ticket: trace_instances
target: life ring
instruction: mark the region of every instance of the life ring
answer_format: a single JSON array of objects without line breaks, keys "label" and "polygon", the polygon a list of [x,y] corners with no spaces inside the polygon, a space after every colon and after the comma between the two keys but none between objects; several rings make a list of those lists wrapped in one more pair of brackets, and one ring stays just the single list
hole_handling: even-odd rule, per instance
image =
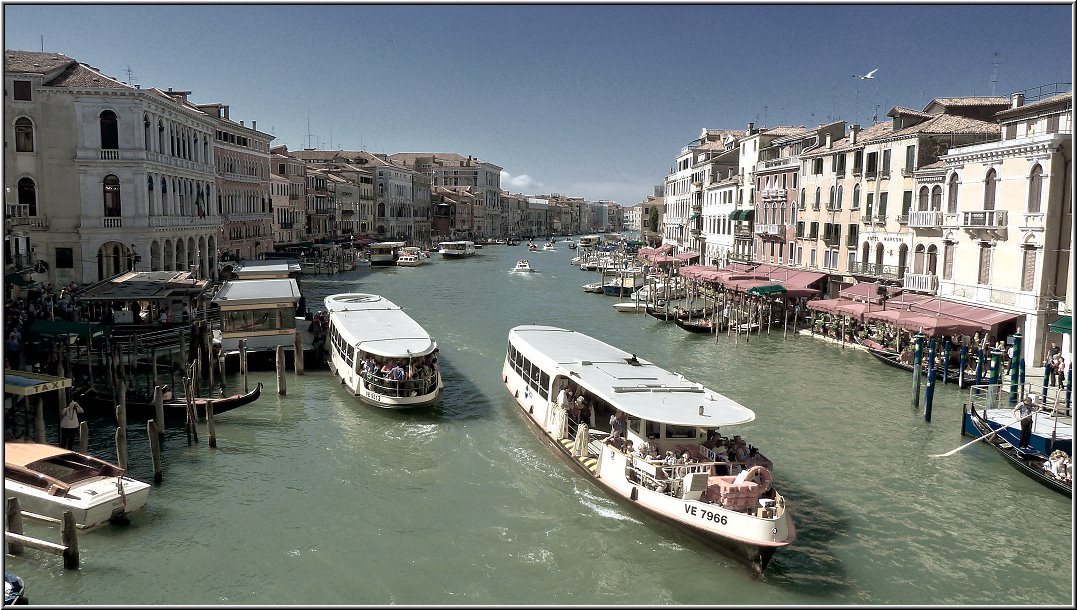
[{"label": "life ring", "polygon": [[757,465],[751,467],[746,474],[745,480],[757,483],[760,487],[760,493],[764,493],[770,489],[772,476],[769,470],[762,466]]}]

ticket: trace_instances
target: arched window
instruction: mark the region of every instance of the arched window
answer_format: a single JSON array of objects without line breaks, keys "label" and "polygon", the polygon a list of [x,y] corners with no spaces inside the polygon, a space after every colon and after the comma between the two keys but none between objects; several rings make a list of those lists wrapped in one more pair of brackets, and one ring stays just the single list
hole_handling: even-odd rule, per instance
[{"label": "arched window", "polygon": [[1027,243],[1022,246],[1022,261],[1021,290],[1026,291],[1030,291],[1034,290],[1036,266],[1037,250],[1034,243]]},{"label": "arched window", "polygon": [[942,190],[941,186],[933,186],[931,193],[931,202],[930,206],[931,211],[941,211],[941,206]]},{"label": "arched window", "polygon": [[144,115],[144,148],[147,152],[151,150],[151,122],[148,115]]},{"label": "arched window", "polygon": [[918,196],[918,211],[928,211],[928,206],[929,192],[928,187],[924,186],[920,190]]},{"label": "arched window", "polygon": [[924,268],[925,248],[923,244],[917,244],[914,250],[913,265],[913,274],[921,274],[925,272]]},{"label": "arched window", "polygon": [[802,188],[800,194],[800,205],[802,206],[806,205],[807,200],[806,193],[806,189]]},{"label": "arched window", "polygon": [[815,194],[815,198],[813,208],[817,210],[819,209],[821,201],[821,188],[816,186]]},{"label": "arched window", "polygon": [[170,209],[168,201],[168,186],[167,181],[163,176],[160,181],[161,191],[161,211],[162,215],[170,215]]},{"label": "arched window", "polygon": [[835,201],[835,192],[836,190],[834,186],[831,186],[829,192],[828,209],[834,209]]},{"label": "arched window", "polygon": [[157,148],[157,153],[163,153],[164,133],[164,128],[163,121],[159,120],[158,125]]},{"label": "arched window", "polygon": [[840,210],[842,206],[843,194],[843,186],[838,184],[837,190],[837,194],[836,209]]},{"label": "arched window", "polygon": [[997,186],[998,179],[996,170],[992,168],[988,172],[985,178],[984,207],[982,208],[986,211],[994,210],[995,206]]},{"label": "arched window", "polygon": [[861,188],[858,182],[854,187],[852,203],[852,209],[859,209],[860,203]]},{"label": "arched window", "polygon": [[936,245],[933,244],[927,247],[924,273],[930,275],[937,275],[936,267],[937,263],[938,250]]},{"label": "arched window", "polygon": [[958,189],[958,178],[956,173],[951,176],[949,181],[948,192],[948,203],[947,212],[953,214],[957,213]]},{"label": "arched window", "polygon": [[118,126],[116,114],[110,110],[105,110],[99,115],[101,144],[101,149],[118,150]]},{"label": "arched window", "polygon": [[114,175],[110,174],[103,179],[103,195],[104,211],[103,215],[106,217],[121,217],[120,184],[119,179]]},{"label": "arched window", "polygon": [[20,117],[15,122],[16,152],[34,152],[34,130],[33,123],[28,117]]},{"label": "arched window", "polygon": [[1028,213],[1040,213],[1041,207],[1042,176],[1043,172],[1041,166],[1037,164],[1033,169],[1030,175],[1029,182],[1028,209]]},{"label": "arched window", "polygon": [[36,185],[33,179],[25,177],[18,180],[18,204],[26,206],[27,215],[32,216],[37,216],[36,191]]}]

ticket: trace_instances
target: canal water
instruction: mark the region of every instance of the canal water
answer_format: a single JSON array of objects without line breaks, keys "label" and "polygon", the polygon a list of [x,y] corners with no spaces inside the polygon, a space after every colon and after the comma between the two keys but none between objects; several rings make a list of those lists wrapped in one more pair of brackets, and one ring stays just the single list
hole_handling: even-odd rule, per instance
[{"label": "canal water", "polygon": [[[250,381],[266,384],[260,400],[216,419],[217,449],[209,449],[203,424],[199,443],[189,446],[182,427],[169,428],[164,448],[163,483],[152,489],[147,507],[125,527],[110,526],[80,536],[81,570],[64,572],[60,558],[29,549],[24,557],[6,557],[6,568],[24,577],[32,604],[683,604],[716,605],[857,604],[1069,604],[1073,602],[1072,502],[1021,475],[980,443],[947,458],[931,458],[969,441],[960,435],[960,410],[966,396],[952,386],[937,387],[931,423],[911,403],[911,378],[860,353],[805,336],[783,339],[780,329],[747,340],[693,335],[642,314],[616,313],[611,305],[620,299],[582,292],[581,286],[598,278],[568,264],[573,253],[560,243],[557,251],[528,253],[523,246],[488,246],[467,260],[442,260],[436,255],[420,268],[366,269],[301,279],[309,304],[337,292],[374,292],[397,302],[433,335],[441,348],[446,390],[440,407],[414,412],[387,412],[357,402],[324,369],[288,376],[286,397],[277,396],[273,372],[251,372]],[[756,420],[736,430],[775,462],[774,484],[788,499],[799,534],[794,545],[776,554],[763,580],[683,532],[605,494],[556,455],[525,420],[502,385],[500,371],[510,327],[529,323],[557,325],[585,332],[726,394],[756,411]],[[131,425],[129,452],[133,477],[152,478],[144,425]],[[114,461],[113,430],[106,418],[91,418],[91,452]],[[525,255],[539,272],[521,276],[508,272]],[[29,530],[58,540],[58,532],[36,525]]]}]

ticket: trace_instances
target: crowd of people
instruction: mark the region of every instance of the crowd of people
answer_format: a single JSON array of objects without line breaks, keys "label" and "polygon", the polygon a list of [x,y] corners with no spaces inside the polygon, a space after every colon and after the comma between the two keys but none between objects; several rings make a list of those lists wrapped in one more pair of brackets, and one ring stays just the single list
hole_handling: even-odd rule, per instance
[{"label": "crowd of people", "polygon": [[359,363],[359,370],[369,384],[379,387],[383,392],[394,391],[400,396],[404,396],[430,393],[435,382],[438,365],[437,349],[432,353],[421,357],[409,359],[380,359],[373,356],[361,357]]},{"label": "crowd of people", "polygon": [[5,299],[3,329],[6,338],[4,345],[5,368],[21,368],[30,367],[37,363],[31,361],[25,350],[25,340],[33,323],[38,320],[55,320],[80,321],[85,315],[75,296],[78,287],[77,283],[72,282],[57,289],[50,282],[27,291],[20,290],[10,298]]}]

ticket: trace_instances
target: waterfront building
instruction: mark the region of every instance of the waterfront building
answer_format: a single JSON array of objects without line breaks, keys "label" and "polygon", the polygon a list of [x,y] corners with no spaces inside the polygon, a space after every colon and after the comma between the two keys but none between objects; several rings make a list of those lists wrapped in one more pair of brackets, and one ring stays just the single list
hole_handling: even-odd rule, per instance
[{"label": "waterfront building", "polygon": [[460,187],[472,187],[470,191],[482,206],[481,213],[474,216],[474,237],[500,237],[499,232],[503,224],[500,201],[500,177],[501,167],[474,157],[451,153],[402,152],[388,155],[389,161],[414,170],[429,177],[431,186]]},{"label": "waterfront building", "polygon": [[220,222],[214,161],[216,122],[185,98],[188,93],[146,89],[119,81],[84,63],[58,53],[5,50],[4,116],[8,118],[4,156],[5,224],[23,235],[27,258],[45,262],[49,268],[34,279],[56,285],[92,283],[126,271],[194,270],[201,279],[216,275]]},{"label": "waterfront building", "polygon": [[272,180],[284,191],[278,194],[275,189],[272,199],[274,214],[275,246],[281,248],[296,245],[306,239],[307,214],[306,209],[306,163],[290,155],[286,145],[271,148],[271,166]]},{"label": "waterfront building", "polygon": [[549,235],[548,217],[549,203],[548,199],[536,197],[527,197],[527,208],[523,223],[523,231],[522,235],[531,238]]},{"label": "waterfront building", "polygon": [[738,174],[740,148],[737,141],[742,132],[729,130],[719,140],[703,144],[700,148],[702,152],[696,165],[703,179],[698,191],[701,201],[697,218],[689,217],[696,242],[694,249],[700,254],[702,263],[724,265],[728,263],[733,243],[733,224],[731,217],[739,182]]},{"label": "waterfront building", "polygon": [[[1022,316],[1023,354],[1028,366],[1040,366],[1051,341],[1063,347],[1062,354],[1072,354],[1071,336],[1049,330],[1050,323],[1073,313],[1073,250],[1072,134],[1073,124],[1072,92],[1045,95],[1026,104],[1026,92],[1014,94],[1008,107],[993,114],[998,130],[992,140],[950,147],[940,155],[939,170],[923,176],[917,171],[917,210],[910,212],[908,224],[913,231],[911,277],[920,283],[904,282],[907,289],[923,288],[951,302],[983,305],[994,310]],[[936,268],[933,253],[941,252],[942,261]],[[938,281],[922,283],[924,274]]]},{"label": "waterfront building", "polygon": [[[648,196],[643,202],[639,203],[636,207],[640,208],[641,228],[641,241],[652,246],[661,243],[662,239],[663,216],[665,207],[663,197],[658,195],[654,196]],[[661,192],[657,188],[656,192]]]},{"label": "waterfront building", "polygon": [[[665,179],[664,188],[664,211],[663,244],[673,244],[678,250],[689,250],[693,245],[693,236],[689,226],[698,220],[702,212],[702,190],[708,166],[696,159],[696,149],[709,143],[720,142],[728,131],[723,131],[703,129],[700,136],[681,149]],[[700,153],[706,159],[708,150],[714,150],[713,145]],[[697,248],[699,232],[695,234]],[[701,231],[700,227],[696,226],[697,231]]]},{"label": "waterfront building", "polygon": [[256,120],[248,128],[243,121],[232,122],[228,105],[215,103],[196,106],[215,121],[215,146],[214,161],[216,170],[217,198],[216,205],[221,216],[220,252],[229,252],[233,258],[254,260],[263,252],[272,251],[274,234],[271,201],[270,143],[275,136],[257,130]]},{"label": "waterfront building", "polygon": [[623,215],[625,228],[632,231],[642,232],[642,220],[641,216],[642,208],[639,204],[633,204],[635,205],[626,206],[623,210]]},{"label": "waterfront building", "polygon": [[504,221],[506,225],[506,236],[520,236],[523,232],[527,208],[527,196],[516,193],[502,192],[500,198]]}]

